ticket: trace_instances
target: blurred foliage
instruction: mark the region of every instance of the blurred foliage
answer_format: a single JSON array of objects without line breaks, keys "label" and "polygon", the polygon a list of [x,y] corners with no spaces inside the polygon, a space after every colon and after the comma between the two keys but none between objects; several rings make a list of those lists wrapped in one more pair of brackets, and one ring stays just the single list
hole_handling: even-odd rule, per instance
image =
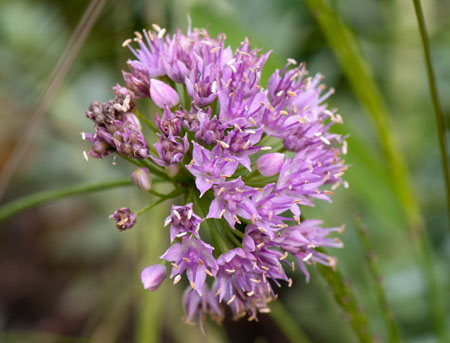
[{"label": "blurred foliage", "polygon": [[[8,187],[4,202],[29,193],[81,183],[127,177],[132,168],[120,159],[114,167],[111,159],[84,161],[81,152],[87,148],[78,133],[92,128],[83,113],[91,101],[111,98],[110,87],[121,80],[121,71],[131,54],[120,44],[134,32],[155,22],[171,30],[186,29],[188,13],[195,27],[207,27],[213,35],[225,31],[228,44],[235,48],[245,36],[251,37],[253,44],[265,50],[273,49],[263,76],[264,80],[289,57],[304,61],[312,74],[319,72],[326,76],[325,83],[337,90],[329,105],[338,108],[346,123],[338,131],[350,134],[348,161],[351,167],[345,176],[351,188],[337,190],[333,203],[305,209],[305,217],[322,218],[329,226],[348,225],[341,237],[346,247],[331,252],[339,258],[338,267],[350,282],[376,336],[384,343],[387,334],[363,249],[351,218],[358,212],[369,228],[368,238],[374,251],[388,301],[399,324],[402,342],[437,342],[430,315],[424,277],[416,260],[405,228],[407,224],[378,136],[314,18],[303,0],[213,0],[119,0],[108,2],[61,86],[26,156]],[[117,232],[107,217],[115,209],[126,205],[137,210],[152,201],[150,197],[132,188],[119,188],[107,192],[68,199],[26,211],[3,224],[0,233],[0,328],[0,342],[71,342],[73,336],[87,342],[284,342],[289,340],[270,316],[262,316],[260,323],[225,321],[221,327],[208,322],[206,337],[198,329],[182,323],[181,288],[166,282],[157,293],[147,293],[141,287],[139,276],[141,268],[156,262],[166,246],[167,236],[162,228],[162,219],[167,215],[167,202],[141,218],[135,229],[125,233]],[[421,207],[436,260],[440,286],[444,289],[447,323],[450,327],[449,302],[450,280],[448,267],[450,248],[443,182],[436,134],[421,48],[413,7],[409,0],[379,1],[342,0],[333,2],[335,11],[345,18],[373,72],[373,78],[387,103],[387,109],[412,178],[412,191]],[[25,0],[5,0],[0,3],[0,83],[1,116],[5,124],[0,126],[0,169],[20,135],[29,115],[89,1]],[[295,287],[280,290],[279,298],[294,321],[313,342],[355,342],[349,325],[318,272],[311,268],[311,281],[307,284],[300,273],[292,274]],[[450,22],[450,2],[442,0],[423,1],[441,95],[450,93]],[[450,113],[450,97],[443,97],[443,112]]]}]

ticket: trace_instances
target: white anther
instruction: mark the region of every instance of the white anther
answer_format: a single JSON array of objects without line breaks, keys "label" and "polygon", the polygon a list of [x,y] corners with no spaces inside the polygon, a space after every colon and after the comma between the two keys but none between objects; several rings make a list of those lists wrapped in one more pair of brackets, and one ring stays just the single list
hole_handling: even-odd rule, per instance
[{"label": "white anther", "polygon": [[86,151],[83,151],[83,156],[86,161],[89,161],[89,159],[88,155]]},{"label": "white anther", "polygon": [[178,210],[173,210],[173,214],[179,219],[177,220],[181,220],[181,216],[180,215],[177,211]]},{"label": "white anther", "polygon": [[310,253],[304,258],[303,259],[304,263],[305,262],[309,260],[312,256],[314,254]]}]

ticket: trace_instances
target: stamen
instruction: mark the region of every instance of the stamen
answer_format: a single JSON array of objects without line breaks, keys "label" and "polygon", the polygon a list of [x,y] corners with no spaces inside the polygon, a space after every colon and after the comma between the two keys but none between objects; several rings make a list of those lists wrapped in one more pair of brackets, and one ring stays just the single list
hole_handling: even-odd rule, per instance
[{"label": "stamen", "polygon": [[132,39],[127,39],[122,43],[122,47],[125,47],[129,45],[132,41]]},{"label": "stamen", "polygon": [[224,215],[226,211],[227,210],[223,209],[220,214],[219,217],[220,218],[222,218],[223,214]]},{"label": "stamen", "polygon": [[261,280],[251,278],[250,281],[251,281],[258,284],[261,283]]},{"label": "stamen", "polygon": [[83,156],[86,161],[89,161],[89,159],[88,155],[86,151],[83,151]]},{"label": "stamen", "polygon": [[157,33],[161,31],[161,28],[156,24],[152,24],[153,29],[157,32]]},{"label": "stamen", "polygon": [[182,278],[181,275],[176,275],[178,276],[175,276],[173,283],[173,284],[177,284],[181,279]]},{"label": "stamen", "polygon": [[286,251],[285,251],[284,255],[279,258],[280,261],[286,259],[287,258],[289,253]]},{"label": "stamen", "polygon": [[186,257],[183,257],[183,260],[188,263],[191,261]]},{"label": "stamen", "polygon": [[192,216],[193,212],[192,209],[189,209],[187,216],[187,219],[190,220]]},{"label": "stamen", "polygon": [[303,257],[303,261],[306,262],[313,256],[313,253],[309,253],[304,259]]},{"label": "stamen", "polygon": [[288,287],[291,287],[293,283],[293,282],[292,278],[289,278],[288,283]]},{"label": "stamen", "polygon": [[181,216],[180,215],[177,211],[178,210],[173,210],[173,214],[179,219],[177,220],[181,220]]},{"label": "stamen", "polygon": [[224,186],[223,188],[222,186],[217,193],[217,196],[220,196],[225,190]]},{"label": "stamen", "polygon": [[187,168],[191,168],[195,161],[196,160],[192,159],[187,166]]},{"label": "stamen", "polygon": [[262,232],[265,233],[267,233],[267,230],[260,226],[258,226],[257,229]]},{"label": "stamen", "polygon": [[216,140],[218,141],[216,142],[224,148],[228,149],[230,147],[229,144],[226,143],[220,140]]},{"label": "stamen", "polygon": [[291,64],[296,65],[297,63],[297,61],[296,60],[292,58],[288,58],[287,60],[289,64]]},{"label": "stamen", "polygon": [[229,305],[235,300],[236,296],[236,295],[233,294],[233,295],[227,303],[227,305]]},{"label": "stamen", "polygon": [[170,264],[176,269],[179,269],[179,266],[177,264],[173,263]]}]

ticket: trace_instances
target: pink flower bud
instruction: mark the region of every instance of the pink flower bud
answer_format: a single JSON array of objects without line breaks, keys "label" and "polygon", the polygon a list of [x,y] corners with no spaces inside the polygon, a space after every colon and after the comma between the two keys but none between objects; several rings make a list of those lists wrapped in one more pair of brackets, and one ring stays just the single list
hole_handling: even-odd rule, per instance
[{"label": "pink flower bud", "polygon": [[256,167],[260,174],[266,177],[268,177],[273,176],[279,172],[283,163],[284,155],[281,153],[270,153],[262,156],[258,159],[256,163]]},{"label": "pink flower bud", "polygon": [[137,187],[146,191],[150,190],[152,186],[152,181],[150,173],[148,169],[146,168],[141,168],[134,170],[131,174],[131,178],[133,182]]},{"label": "pink flower bud", "polygon": [[150,79],[150,95],[153,101],[158,107],[162,109],[166,106],[171,108],[177,105],[180,101],[178,93],[171,87],[165,83],[156,79]]},{"label": "pink flower bud", "polygon": [[152,265],[145,268],[141,273],[141,280],[145,289],[151,291],[157,290],[162,283],[166,277],[167,273],[166,267],[161,264],[155,264],[157,265]]}]

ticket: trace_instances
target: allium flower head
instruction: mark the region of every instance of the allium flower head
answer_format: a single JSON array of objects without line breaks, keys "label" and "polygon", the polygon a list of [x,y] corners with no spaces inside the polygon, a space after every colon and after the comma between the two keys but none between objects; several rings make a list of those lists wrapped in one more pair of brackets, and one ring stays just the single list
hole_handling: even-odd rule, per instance
[{"label": "allium flower head", "polygon": [[[152,29],[124,42],[135,56],[127,62],[128,71],[123,71],[124,86],[114,86],[115,98],[104,103],[93,102],[85,114],[94,123],[94,133],[82,135],[92,146],[89,156],[101,158],[113,153],[143,167],[132,173],[133,183],[163,200],[182,194],[184,199],[174,204],[164,223],[171,244],[160,258],[171,267],[170,277],[174,282],[188,285],[183,297],[187,323],[202,322],[207,314],[219,321],[224,317],[224,307],[229,307],[235,319],[247,315],[250,320],[257,320],[259,313],[270,312],[269,303],[277,298],[277,289],[285,285],[292,286],[292,280],[284,270],[294,270],[296,264],[309,280],[308,268],[314,262],[334,267],[337,260],[316,249],[322,247],[340,248],[343,243],[329,235],[335,232],[340,232],[340,228],[323,228],[321,220],[301,218],[303,206],[314,206],[318,200],[331,201],[335,189],[344,182],[342,177],[347,167],[342,157],[347,151],[345,137],[331,132],[332,125],[342,123],[342,118],[335,109],[329,108],[325,101],[333,92],[321,84],[322,75],[309,76],[305,66],[289,59],[285,66],[271,75],[267,85],[261,83],[260,74],[269,55],[253,47],[247,38],[234,50],[226,45],[224,33],[212,38],[205,29],[188,29],[187,35],[179,31],[172,35],[155,24]],[[142,280],[146,289],[156,289],[165,275],[165,268],[152,266],[143,271]],[[120,230],[132,227],[136,217],[125,207],[112,214]],[[150,173],[155,180],[169,182],[174,188],[171,194],[155,191],[156,181],[150,190]],[[135,105],[138,98],[152,104],[157,114],[139,112]],[[138,116],[153,134],[145,137]],[[149,147],[150,137],[157,138]],[[159,228],[152,222],[152,231]]]}]

